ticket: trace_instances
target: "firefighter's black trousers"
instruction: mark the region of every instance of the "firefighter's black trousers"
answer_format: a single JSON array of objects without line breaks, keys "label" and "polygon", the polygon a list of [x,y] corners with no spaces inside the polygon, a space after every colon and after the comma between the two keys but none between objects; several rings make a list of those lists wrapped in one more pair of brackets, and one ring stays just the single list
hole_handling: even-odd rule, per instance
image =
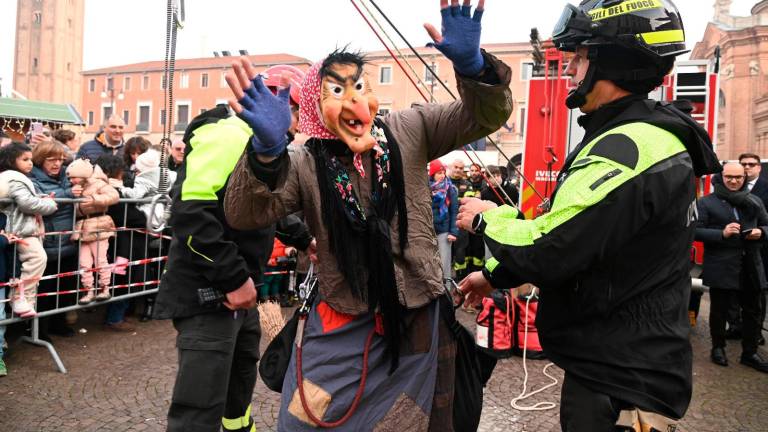
[{"label": "firefighter's black trousers", "polygon": [[222,417],[238,418],[243,416],[250,405],[257,375],[257,363],[259,359],[260,325],[257,310],[233,312],[225,309],[221,311],[184,318],[173,319],[173,323],[178,333],[177,342],[179,366],[168,416],[168,432],[219,432],[222,425]]},{"label": "firefighter's black trousers", "polygon": [[562,432],[615,432],[628,430],[615,426],[624,403],[609,396],[592,390],[583,385],[576,379],[566,372],[562,387],[560,415],[561,428]]}]

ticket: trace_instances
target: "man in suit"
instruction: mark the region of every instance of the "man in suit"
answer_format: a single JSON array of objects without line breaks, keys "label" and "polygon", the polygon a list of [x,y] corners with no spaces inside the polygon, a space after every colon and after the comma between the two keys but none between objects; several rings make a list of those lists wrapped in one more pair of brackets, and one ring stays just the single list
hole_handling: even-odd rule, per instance
[{"label": "man in suit", "polygon": [[712,339],[711,359],[716,365],[727,366],[728,362],[725,352],[725,326],[730,296],[737,295],[743,312],[741,363],[768,374],[768,362],[757,353],[757,344],[761,324],[759,320],[760,316],[759,297],[766,285],[766,278],[760,252],[768,234],[768,216],[761,200],[747,191],[745,168],[736,163],[728,163],[723,167],[722,182],[715,183],[715,192],[697,201],[699,218],[696,228],[695,239],[704,242],[705,250],[702,278],[705,284],[710,287],[710,331]]},{"label": "man in suit", "polygon": [[[761,176],[761,159],[757,154],[751,153],[742,153],[738,159],[740,164],[744,167],[746,174],[747,187],[750,193],[760,198],[766,208],[768,209],[768,180]],[[760,296],[761,306],[761,311],[760,318],[761,326],[765,322],[766,312],[766,296],[764,290]],[[766,274],[768,274],[768,248],[763,247],[762,252],[762,257],[765,268]],[[761,345],[765,345],[765,340],[761,333],[757,341]]]}]

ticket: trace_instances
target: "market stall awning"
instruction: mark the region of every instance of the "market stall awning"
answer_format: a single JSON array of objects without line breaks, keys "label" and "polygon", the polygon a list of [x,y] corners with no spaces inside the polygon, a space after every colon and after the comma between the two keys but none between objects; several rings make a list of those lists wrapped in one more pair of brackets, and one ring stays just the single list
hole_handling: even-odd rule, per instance
[{"label": "market stall awning", "polygon": [[11,119],[34,120],[50,123],[54,123],[84,125],[85,123],[83,119],[74,107],[70,104],[61,104],[9,98],[0,98],[0,118]]}]

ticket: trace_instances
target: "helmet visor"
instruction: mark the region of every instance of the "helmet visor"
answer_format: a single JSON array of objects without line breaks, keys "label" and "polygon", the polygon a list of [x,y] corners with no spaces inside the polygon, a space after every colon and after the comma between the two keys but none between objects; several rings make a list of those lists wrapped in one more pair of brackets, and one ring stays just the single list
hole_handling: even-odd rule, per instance
[{"label": "helmet visor", "polygon": [[561,50],[572,51],[584,41],[593,37],[593,22],[590,16],[571,4],[567,4],[564,9],[552,33],[552,39],[557,48]]},{"label": "helmet visor", "polygon": [[568,30],[569,24],[574,18],[578,15],[579,11],[576,7],[570,4],[566,4],[562,13],[552,33],[552,38],[563,35]]}]

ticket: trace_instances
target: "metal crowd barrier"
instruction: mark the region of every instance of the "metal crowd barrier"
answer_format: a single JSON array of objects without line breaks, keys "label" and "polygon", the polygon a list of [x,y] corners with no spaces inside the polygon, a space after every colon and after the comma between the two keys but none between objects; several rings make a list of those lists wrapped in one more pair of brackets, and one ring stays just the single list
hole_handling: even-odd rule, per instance
[{"label": "metal crowd barrier", "polygon": [[[17,258],[17,243],[4,252],[12,257],[8,264],[10,281],[0,282],[0,291],[5,290],[5,296],[0,296],[0,311],[7,309],[6,317],[0,320],[0,326],[12,324],[23,321],[31,321],[31,331],[29,336],[23,336],[22,340],[31,344],[47,348],[60,372],[66,373],[66,369],[53,344],[39,338],[40,318],[84,309],[157,293],[164,263],[167,259],[167,248],[170,235],[147,231],[146,226],[128,226],[130,206],[152,203],[155,197],[140,199],[120,199],[118,205],[122,205],[122,224],[115,220],[114,236],[109,239],[108,267],[79,268],[79,256],[81,240],[72,243],[68,237],[75,233],[76,205],[72,206],[72,226],[70,230],[44,233],[42,241],[55,237],[55,257],[49,254],[46,269],[39,281],[35,308],[38,314],[31,318],[22,318],[14,314],[10,306],[13,278],[20,274],[20,263]],[[78,300],[90,290],[81,288],[80,280],[82,274],[89,272],[93,273],[95,293],[100,291],[98,270],[105,268],[114,269],[118,252],[128,255],[128,262],[119,265],[125,269],[125,276],[111,272],[109,291],[111,296],[108,300],[96,301],[86,305],[78,305]],[[85,201],[81,198],[76,199],[54,198],[59,205],[74,204]],[[74,246],[74,251],[65,256],[61,253],[67,251],[70,244]],[[0,199],[0,204],[13,203],[8,199]]]}]

